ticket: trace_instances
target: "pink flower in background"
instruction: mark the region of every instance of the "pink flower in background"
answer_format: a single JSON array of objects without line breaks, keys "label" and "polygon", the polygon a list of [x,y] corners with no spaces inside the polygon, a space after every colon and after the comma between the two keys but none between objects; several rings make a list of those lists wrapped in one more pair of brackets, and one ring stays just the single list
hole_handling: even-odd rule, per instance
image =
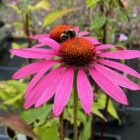
[{"label": "pink flower in background", "polygon": [[120,42],[125,41],[127,41],[128,37],[124,34],[120,34],[119,39]]},{"label": "pink flower in background", "polygon": [[61,43],[59,43],[50,38],[47,38],[43,36],[37,37],[40,43],[50,47],[51,48],[43,48],[37,47],[22,49],[12,49],[11,53],[20,57],[26,58],[39,59],[39,61],[35,62],[24,67],[19,70],[13,75],[13,79],[19,79],[34,74],[34,76],[30,82],[26,90],[24,108],[27,109],[33,105],[37,108],[46,102],[54,96],[53,112],[55,116],[59,116],[68,102],[73,87],[74,75],[75,70],[79,71],[76,78],[78,95],[80,99],[84,111],[88,114],[91,112],[94,96],[93,90],[87,75],[88,73],[97,84],[104,92],[115,100],[123,104],[127,105],[128,103],[126,96],[121,87],[127,88],[133,90],[140,90],[140,86],[131,81],[126,77],[115,71],[116,70],[129,74],[135,77],[140,78],[140,74],[131,68],[125,65],[118,62],[112,60],[127,59],[131,59],[135,58],[140,57],[140,51],[134,50],[123,50],[112,52],[111,53],[108,49],[116,46],[108,44],[101,44],[94,38],[90,37],[80,37],[77,35]]}]

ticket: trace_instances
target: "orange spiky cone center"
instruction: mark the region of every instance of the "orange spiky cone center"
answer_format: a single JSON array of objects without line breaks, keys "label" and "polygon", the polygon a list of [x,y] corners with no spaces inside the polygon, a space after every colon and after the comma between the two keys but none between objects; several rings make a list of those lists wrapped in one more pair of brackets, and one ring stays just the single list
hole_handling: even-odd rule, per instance
[{"label": "orange spiky cone center", "polygon": [[76,37],[74,38],[73,38],[62,43],[61,44],[60,51],[59,51],[63,61],[65,64],[73,66],[84,66],[90,64],[93,59],[95,58],[95,53],[96,55],[95,49],[92,43],[86,39],[81,37]]}]

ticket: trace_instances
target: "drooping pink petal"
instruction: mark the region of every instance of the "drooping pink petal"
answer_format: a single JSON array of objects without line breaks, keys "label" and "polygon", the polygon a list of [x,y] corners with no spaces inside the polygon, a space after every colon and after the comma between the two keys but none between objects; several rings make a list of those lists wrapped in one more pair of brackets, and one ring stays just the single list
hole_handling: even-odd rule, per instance
[{"label": "drooping pink petal", "polygon": [[104,45],[100,45],[96,47],[97,52],[98,51],[111,48],[114,47],[116,47],[110,44],[102,44]]},{"label": "drooping pink petal", "polygon": [[92,37],[83,37],[86,39],[90,41],[93,45],[97,45],[101,44],[96,38]]},{"label": "drooping pink petal", "polygon": [[49,87],[47,86],[50,85],[50,81],[53,81],[54,80],[56,76],[60,74],[62,70],[62,67],[60,67],[56,68],[55,70],[53,70],[43,77],[42,81],[41,79],[40,81],[35,87],[32,91],[31,93],[25,93],[24,99],[25,97],[25,99],[28,98],[30,99],[34,97],[34,95],[37,95],[37,93],[41,95],[39,96],[41,96],[42,91],[46,89],[45,88]]},{"label": "drooping pink petal", "polygon": [[73,29],[77,34],[79,31],[79,26],[74,26]]},{"label": "drooping pink petal", "polygon": [[77,81],[77,86],[78,94],[80,98],[82,105],[82,106],[84,110],[87,114],[90,114],[92,108],[93,100],[93,93],[92,88],[86,75],[83,69],[81,67],[78,72]]},{"label": "drooping pink petal", "polygon": [[45,66],[48,62],[46,61],[42,61],[38,62],[35,62],[31,64],[26,65],[26,66],[20,69],[15,73],[14,74],[12,77],[14,79],[19,79],[30,75],[33,74],[37,73],[37,72]]},{"label": "drooping pink petal", "polygon": [[50,99],[54,94],[55,92],[56,94],[56,90],[60,87],[59,86],[63,80],[64,79],[64,75],[66,75],[66,71],[63,72],[55,77],[53,81],[50,82],[52,83],[48,86],[47,87],[42,93],[41,97],[39,99],[35,105],[35,107],[38,107]]},{"label": "drooping pink petal", "polygon": [[58,63],[58,61],[54,60],[49,60],[49,62],[48,60],[42,69],[40,69],[40,70],[33,78],[30,82],[26,90],[26,94],[29,94],[33,88],[34,88],[37,83],[41,78],[54,64]]},{"label": "drooping pink petal", "polygon": [[83,32],[79,32],[78,35],[80,37],[90,34],[89,33],[88,31],[81,31]]},{"label": "drooping pink petal", "polygon": [[138,78],[140,78],[140,74],[133,69],[126,65],[116,62],[109,60],[105,60],[101,59],[97,61],[100,62],[100,63],[113,68],[121,71],[130,75],[134,76]]},{"label": "drooping pink petal", "polygon": [[98,72],[99,72],[109,80],[113,83],[115,83],[123,87],[133,90],[140,90],[140,86],[129,80],[129,79],[122,75],[104,66],[97,64],[94,65],[94,66]]},{"label": "drooping pink petal", "polygon": [[44,58],[48,59],[52,58],[52,57],[57,55],[58,53],[56,51],[48,49],[34,48],[25,48],[23,49],[11,49],[10,52],[15,55],[20,57],[27,58]]},{"label": "drooping pink petal", "polygon": [[128,102],[126,96],[120,87],[113,83],[109,80],[96,70],[92,68],[92,69],[90,68],[88,69],[90,74],[95,81],[102,90],[111,97],[117,101],[123,104],[128,105]]},{"label": "drooping pink petal", "polygon": [[39,34],[41,35],[34,35],[29,37],[33,39],[39,39],[48,37],[47,38],[51,37],[50,36],[50,34],[41,34],[43,35]]},{"label": "drooping pink petal", "polygon": [[135,58],[140,57],[140,51],[134,50],[121,50],[123,51],[110,52],[106,52],[98,54],[98,56],[105,57],[105,58],[120,59],[131,59]]},{"label": "drooping pink petal", "polygon": [[63,109],[67,103],[69,99],[72,89],[73,85],[74,73],[74,67],[70,67],[72,68],[68,68],[65,72],[65,73],[62,78],[58,88],[57,88],[54,101],[53,111],[55,116],[59,116],[63,110]]},{"label": "drooping pink petal", "polygon": [[58,43],[54,40],[50,38],[40,38],[39,41],[40,43],[45,44],[45,45],[57,50],[60,48],[60,44]]},{"label": "drooping pink petal", "polygon": [[[42,96],[44,91],[47,89],[51,90],[52,91],[53,91],[52,89],[56,87],[54,86],[53,82],[58,80],[63,70],[63,67],[59,67],[57,68],[46,75],[36,86],[32,91],[33,92],[26,94],[28,93],[25,93],[25,97],[24,97],[25,99],[24,108],[27,109],[37,102],[41,96]],[[45,98],[47,98],[51,97],[50,98],[53,96],[54,92],[50,92],[45,94],[47,95],[45,96],[49,96],[47,97]],[[58,85],[58,84],[56,81],[55,83]],[[51,89],[50,88],[51,85]]]},{"label": "drooping pink petal", "polygon": [[56,40],[51,39],[49,33],[46,37],[46,35],[39,35],[31,36],[31,38],[38,39],[38,41],[42,44],[38,44],[34,46],[33,47],[37,48],[35,47],[48,46],[54,49],[59,49],[60,48],[60,44],[55,41]]}]

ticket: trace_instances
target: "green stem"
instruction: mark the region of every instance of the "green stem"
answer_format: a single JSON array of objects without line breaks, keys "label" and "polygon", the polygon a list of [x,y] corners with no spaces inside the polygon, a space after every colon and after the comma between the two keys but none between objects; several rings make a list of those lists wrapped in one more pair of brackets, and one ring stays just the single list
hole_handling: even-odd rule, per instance
[{"label": "green stem", "polygon": [[[105,6],[103,0],[102,1],[102,2],[100,6],[100,9],[102,13],[105,13],[106,17],[106,21],[103,27],[102,26],[103,34],[103,41],[102,39],[103,43],[107,43],[108,39],[108,23],[107,23],[109,11],[105,9]],[[103,120],[101,127],[100,134],[100,140],[104,140],[104,135],[106,127],[106,122]],[[109,101],[109,96],[108,95],[106,96],[105,107],[103,113],[104,117],[107,118],[108,113],[107,113]]]},{"label": "green stem", "polygon": [[93,19],[93,9],[91,8],[87,9],[89,10],[89,16],[88,16],[90,24],[92,23]]},{"label": "green stem", "polygon": [[[95,140],[95,131],[96,119],[96,115],[94,114],[92,114],[91,128],[91,131],[90,140]],[[96,93],[97,95],[98,92],[99,87],[98,86],[95,82],[95,86],[94,93]]]},{"label": "green stem", "polygon": [[[29,39],[30,35],[30,31],[29,27],[30,29],[29,24],[29,16],[28,12],[25,16],[24,27],[24,31],[27,38],[28,46],[28,48],[31,48],[32,44],[32,42],[30,38]],[[30,64],[34,61],[32,59],[28,58],[28,63]],[[34,77],[30,76],[30,80],[31,79]]]},{"label": "green stem", "polygon": [[64,136],[63,125],[63,112],[60,116],[59,120],[60,122],[60,129],[59,127],[60,135],[60,139],[63,140],[64,140]]},{"label": "green stem", "polygon": [[95,129],[96,119],[96,115],[94,114],[92,115],[91,128],[91,133],[90,140],[95,140]]},{"label": "green stem", "polygon": [[78,107],[78,98],[77,89],[76,82],[77,72],[75,72],[74,85],[74,122],[73,133],[74,135],[73,140],[78,140],[78,128],[77,121]]},{"label": "green stem", "polygon": [[[100,140],[104,140],[104,135],[106,127],[106,122],[104,120],[102,123],[101,129],[100,133],[101,131]],[[105,108],[103,112],[103,113],[106,119],[107,117],[107,113],[109,101],[109,96],[107,94],[106,99]]]}]

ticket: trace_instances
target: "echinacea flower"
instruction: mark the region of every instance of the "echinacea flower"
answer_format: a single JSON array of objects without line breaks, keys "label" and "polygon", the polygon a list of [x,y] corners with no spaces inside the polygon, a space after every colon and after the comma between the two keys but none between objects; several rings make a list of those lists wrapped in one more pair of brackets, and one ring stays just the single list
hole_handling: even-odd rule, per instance
[{"label": "echinacea flower", "polygon": [[74,72],[77,71],[77,75],[76,79],[78,95],[80,99],[83,109],[88,115],[91,111],[94,98],[94,93],[93,91],[87,75],[91,76],[92,78],[103,91],[112,98],[117,101],[123,104],[127,105],[128,103],[126,96],[122,89],[119,87],[124,87],[133,90],[140,90],[140,86],[131,81],[126,77],[118,72],[114,71],[116,70],[127,73],[135,77],[140,78],[140,74],[131,68],[125,65],[118,62],[112,61],[115,59],[131,59],[135,58],[140,57],[140,51],[134,50],[123,50],[112,52],[108,49],[116,46],[108,44],[100,44],[93,38],[83,37],[79,37],[77,36],[60,43],[53,40],[46,41],[44,44],[52,48],[39,48],[13,49],[12,48],[11,53],[20,57],[26,58],[30,58],[39,59],[39,61],[28,65],[24,67],[19,70],[13,75],[13,79],[19,79],[30,75],[35,74],[28,86],[25,95],[25,99],[24,108],[27,109],[33,105],[37,108],[46,102],[54,96],[53,112],[55,116],[59,116],[68,102],[70,97],[73,86],[74,76]]}]

